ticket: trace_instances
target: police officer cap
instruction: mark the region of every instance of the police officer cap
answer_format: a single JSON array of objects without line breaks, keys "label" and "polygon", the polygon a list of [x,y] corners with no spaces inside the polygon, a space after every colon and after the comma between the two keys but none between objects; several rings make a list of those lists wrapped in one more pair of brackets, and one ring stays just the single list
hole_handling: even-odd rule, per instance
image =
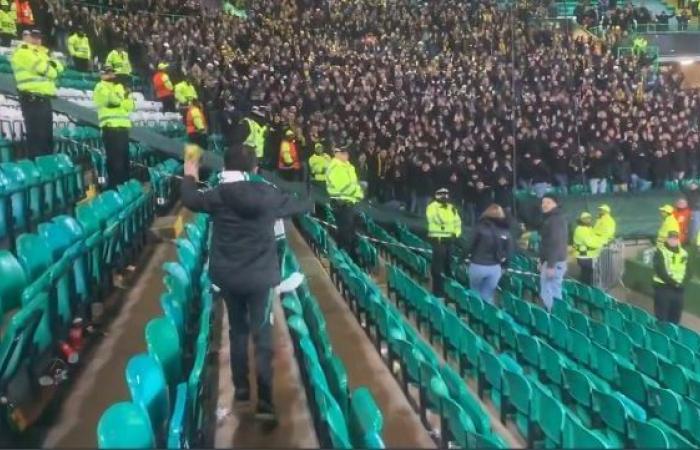
[{"label": "police officer cap", "polygon": [[680,236],[678,231],[673,230],[668,232],[667,238],[679,238],[679,236]]},{"label": "police officer cap", "polygon": [[113,67],[110,65],[104,65],[101,72],[104,74],[113,73],[114,71]]},{"label": "police officer cap", "polygon": [[263,106],[257,105],[256,105],[252,107],[251,113],[258,116],[263,117],[265,116],[267,108]]},{"label": "police officer cap", "polygon": [[444,196],[448,196],[449,194],[449,190],[446,188],[441,188],[435,191],[435,196],[441,197]]},{"label": "police officer cap", "polygon": [[23,37],[32,35],[30,30],[24,30],[22,33],[22,35]]},{"label": "police officer cap", "polygon": [[334,146],[334,153],[350,152],[349,151],[349,145],[346,143],[342,144],[339,144]]},{"label": "police officer cap", "polygon": [[40,30],[36,29],[32,29],[30,32],[31,36],[34,37],[42,37],[42,33]]}]

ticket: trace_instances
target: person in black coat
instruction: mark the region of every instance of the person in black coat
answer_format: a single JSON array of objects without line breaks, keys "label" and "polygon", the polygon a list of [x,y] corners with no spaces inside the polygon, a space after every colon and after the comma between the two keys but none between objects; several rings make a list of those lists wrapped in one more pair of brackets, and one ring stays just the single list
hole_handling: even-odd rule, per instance
[{"label": "person in black coat", "polygon": [[567,269],[568,237],[568,224],[566,218],[558,205],[557,198],[547,194],[542,200],[541,207],[544,218],[539,230],[541,238],[540,253],[541,270],[540,287],[540,295],[546,308],[551,311],[555,299],[561,300],[563,279]]},{"label": "person in black coat", "polygon": [[492,303],[497,286],[502,275],[502,268],[506,266],[514,251],[514,245],[506,215],[502,208],[496,204],[491,204],[481,216],[471,235],[471,240],[467,248],[467,256],[470,260],[469,272],[470,288],[478,292],[483,300]]},{"label": "person in black coat", "polygon": [[191,210],[211,214],[213,223],[209,271],[213,283],[222,290],[229,318],[229,334],[231,349],[231,364],[236,401],[250,401],[250,388],[248,378],[248,341],[251,331],[255,348],[258,397],[257,414],[260,418],[275,419],[272,395],[273,367],[273,327],[271,319],[273,288],[281,282],[274,228],[276,220],[312,210],[312,202],[299,200],[267,183],[248,181],[248,174],[257,171],[257,159],[253,148],[245,146],[232,146],[225,155],[225,170],[222,174],[222,183],[211,189],[197,190],[199,161],[187,160],[181,190],[182,203]]}]

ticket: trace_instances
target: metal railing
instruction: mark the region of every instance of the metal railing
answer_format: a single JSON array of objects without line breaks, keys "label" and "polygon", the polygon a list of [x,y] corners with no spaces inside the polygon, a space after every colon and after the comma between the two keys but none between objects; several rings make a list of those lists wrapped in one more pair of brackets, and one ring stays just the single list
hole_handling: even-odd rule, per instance
[{"label": "metal railing", "polygon": [[624,274],[624,242],[620,239],[616,239],[603,248],[598,258],[594,260],[593,269],[593,285],[607,291],[620,284]]}]

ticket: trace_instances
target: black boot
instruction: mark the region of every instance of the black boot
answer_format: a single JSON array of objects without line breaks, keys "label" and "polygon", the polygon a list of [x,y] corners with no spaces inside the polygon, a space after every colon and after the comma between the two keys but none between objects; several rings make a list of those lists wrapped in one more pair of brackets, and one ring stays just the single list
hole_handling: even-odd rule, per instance
[{"label": "black boot", "polygon": [[234,382],[235,391],[234,396],[234,403],[245,403],[250,401],[250,388],[249,384],[247,380],[243,380],[239,383]]},{"label": "black boot", "polygon": [[274,405],[272,399],[272,387],[267,383],[259,379],[258,380],[258,402],[256,412],[256,418],[262,420],[276,422],[276,415]]}]

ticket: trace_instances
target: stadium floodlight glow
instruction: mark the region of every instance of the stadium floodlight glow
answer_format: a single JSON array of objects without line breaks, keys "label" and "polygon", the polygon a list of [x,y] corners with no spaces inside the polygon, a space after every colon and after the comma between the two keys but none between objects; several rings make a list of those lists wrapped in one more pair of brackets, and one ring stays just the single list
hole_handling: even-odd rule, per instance
[{"label": "stadium floodlight glow", "polygon": [[680,66],[686,66],[691,65],[696,61],[692,59],[684,59],[680,60]]}]

